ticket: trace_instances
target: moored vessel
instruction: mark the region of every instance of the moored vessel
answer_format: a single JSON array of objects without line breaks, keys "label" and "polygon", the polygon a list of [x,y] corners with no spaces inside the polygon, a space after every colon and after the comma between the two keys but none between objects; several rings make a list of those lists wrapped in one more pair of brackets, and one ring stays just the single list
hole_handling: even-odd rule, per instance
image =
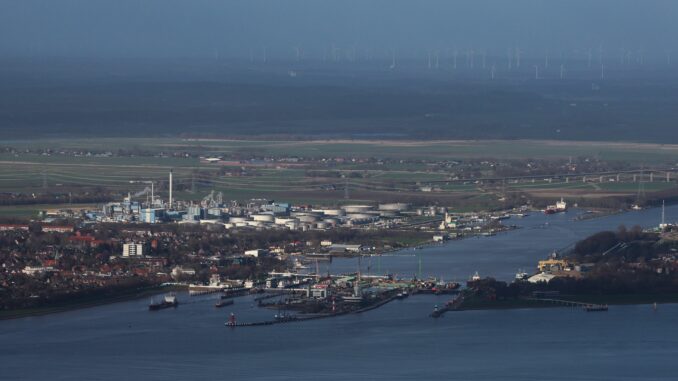
[{"label": "moored vessel", "polygon": [[169,294],[164,296],[163,300],[159,302],[155,302],[153,299],[149,305],[149,310],[153,311],[154,310],[158,310],[172,307],[176,307],[178,306],[178,302],[176,298],[176,295],[172,294]]}]

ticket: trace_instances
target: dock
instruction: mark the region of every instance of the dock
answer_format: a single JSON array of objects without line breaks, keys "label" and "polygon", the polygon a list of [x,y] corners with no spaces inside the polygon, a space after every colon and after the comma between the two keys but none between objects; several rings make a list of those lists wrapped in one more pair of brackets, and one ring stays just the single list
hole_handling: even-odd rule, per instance
[{"label": "dock", "polygon": [[397,295],[392,295],[367,306],[354,310],[348,310],[325,314],[317,314],[297,316],[281,319],[253,322],[245,322],[241,323],[231,320],[230,320],[224,324],[228,327],[243,327],[264,326],[284,323],[299,322],[333,317],[350,314],[357,314],[366,312],[380,307],[398,298]]}]

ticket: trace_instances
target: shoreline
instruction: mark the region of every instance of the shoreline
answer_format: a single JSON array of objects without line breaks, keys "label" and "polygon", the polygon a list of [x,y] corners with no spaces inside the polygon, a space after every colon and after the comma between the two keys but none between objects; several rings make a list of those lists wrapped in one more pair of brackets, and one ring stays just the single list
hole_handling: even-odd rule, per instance
[{"label": "shoreline", "polygon": [[[46,315],[77,310],[139,299],[145,297],[183,288],[175,286],[159,286],[132,293],[108,296],[95,300],[84,300],[52,306],[48,306],[17,310],[0,310],[0,321]],[[390,256],[396,253],[422,249],[435,246],[445,246],[455,241],[473,238],[484,238],[484,234],[472,234],[459,237],[440,243],[428,241],[378,253],[339,256],[343,258],[354,258],[372,256]],[[524,300],[500,305],[489,303],[482,303],[482,306],[463,307],[463,305],[454,311],[475,310],[504,309],[534,308],[557,307],[553,305],[545,305]],[[678,303],[678,296],[659,294],[654,299],[648,296],[640,301],[622,302],[608,302],[603,304],[617,305],[625,304]],[[575,222],[605,217],[632,211],[599,209],[588,218],[577,218],[581,213],[571,220]],[[521,228],[505,225],[505,229],[495,232],[495,234],[507,234]],[[670,296],[669,301],[663,296]],[[539,212],[536,210],[531,213]]]},{"label": "shoreline", "polygon": [[157,286],[129,293],[107,296],[97,299],[86,299],[58,305],[38,307],[28,309],[8,310],[0,310],[0,321],[17,319],[40,316],[77,310],[84,309],[133,300],[137,300],[146,297],[164,293],[170,291],[183,289],[176,286]]},{"label": "shoreline", "polygon": [[[598,294],[594,295],[562,295],[556,299],[567,301],[591,304],[603,304],[612,306],[631,305],[650,305],[654,303],[661,304],[674,304],[678,303],[678,294],[668,293],[660,293],[656,294],[618,294],[602,295]],[[496,310],[519,309],[563,308],[574,308],[562,305],[549,303],[543,301],[527,299],[498,300],[494,301],[479,301],[471,299],[466,299],[459,307],[450,311],[455,312],[479,310]]]}]

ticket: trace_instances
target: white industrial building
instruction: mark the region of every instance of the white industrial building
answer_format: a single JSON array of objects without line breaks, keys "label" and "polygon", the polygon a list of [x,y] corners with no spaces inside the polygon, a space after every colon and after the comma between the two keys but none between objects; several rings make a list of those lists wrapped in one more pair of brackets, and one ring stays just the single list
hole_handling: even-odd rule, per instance
[{"label": "white industrial building", "polygon": [[143,245],[135,243],[127,243],[123,244],[123,257],[131,257],[142,256],[143,254]]}]

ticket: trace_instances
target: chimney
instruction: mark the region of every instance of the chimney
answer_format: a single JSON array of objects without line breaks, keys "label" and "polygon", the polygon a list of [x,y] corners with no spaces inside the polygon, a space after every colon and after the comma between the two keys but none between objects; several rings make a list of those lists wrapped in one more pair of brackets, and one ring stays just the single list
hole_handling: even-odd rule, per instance
[{"label": "chimney", "polygon": [[170,170],[169,175],[169,207],[171,210],[173,203],[172,193],[173,185],[173,180],[172,176],[173,176],[172,170]]}]

